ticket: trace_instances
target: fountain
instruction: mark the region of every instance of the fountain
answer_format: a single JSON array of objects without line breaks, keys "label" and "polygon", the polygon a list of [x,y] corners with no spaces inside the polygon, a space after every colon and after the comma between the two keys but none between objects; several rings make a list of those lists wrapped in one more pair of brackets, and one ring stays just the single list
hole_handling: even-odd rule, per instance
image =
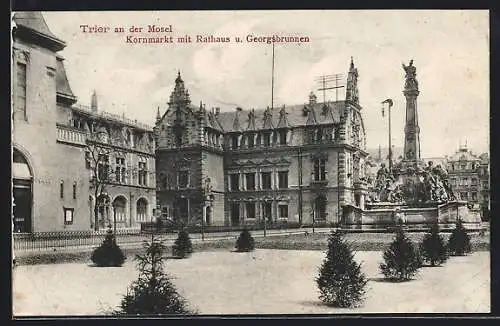
[{"label": "fountain", "polygon": [[[420,230],[427,229],[431,223],[437,221],[442,229],[454,228],[455,223],[460,219],[467,229],[475,230],[481,228],[481,220],[478,213],[468,209],[467,202],[457,200],[451,188],[446,170],[439,165],[434,165],[432,161],[424,162],[420,155],[420,129],[418,123],[417,98],[419,94],[418,83],[416,77],[416,68],[411,60],[408,66],[403,64],[403,68],[406,74],[404,92],[406,99],[406,114],[404,150],[404,156],[393,165],[390,151],[389,156],[389,169],[382,163],[371,185],[366,202],[366,207],[359,207],[349,204],[343,206],[343,212],[341,228],[347,230],[386,230],[401,224],[405,229]],[[385,100],[390,102],[391,107],[392,100]]]}]

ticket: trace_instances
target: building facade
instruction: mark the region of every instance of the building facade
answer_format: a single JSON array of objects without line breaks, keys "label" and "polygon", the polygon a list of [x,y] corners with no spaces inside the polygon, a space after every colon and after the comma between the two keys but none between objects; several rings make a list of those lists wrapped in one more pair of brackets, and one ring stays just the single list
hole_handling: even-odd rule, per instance
[{"label": "building facade", "polygon": [[[76,104],[77,100],[71,89],[64,66],[64,58],[59,54],[67,45],[51,32],[40,12],[16,12],[13,17],[12,70],[12,135],[13,161],[12,168],[13,190],[13,219],[15,232],[24,233],[47,231],[80,230],[97,229],[96,225],[103,226],[116,219],[117,226],[137,226],[140,221],[149,220],[156,205],[155,194],[156,183],[154,168],[154,140],[152,128],[98,110],[96,96],[90,109]],[[97,180],[106,181],[97,195],[99,204],[97,223],[94,214],[95,192],[93,188]],[[94,150],[100,169],[94,168],[89,158]],[[100,171],[100,178],[96,178],[96,171]],[[109,153],[108,157],[98,154]]]},{"label": "building facade", "polygon": [[274,223],[321,224],[337,224],[341,222],[342,206],[347,203],[363,207],[367,189],[365,179],[366,138],[357,86],[358,73],[351,60],[346,87],[346,99],[342,101],[318,103],[314,94],[310,94],[308,103],[277,108],[253,109],[245,110],[238,108],[231,112],[222,112],[217,108],[207,110],[202,102],[199,106],[192,105],[189,94],[179,73],[166,110],[161,116],[159,111],[154,133],[157,139],[156,166],[158,185],[158,201],[164,216],[190,224],[238,226],[244,224]]},{"label": "building facade", "polygon": [[447,158],[447,169],[451,185],[454,192],[458,199],[469,202],[470,205],[481,210],[484,220],[489,209],[490,196],[489,187],[489,156],[485,153],[478,156],[464,146],[460,146],[458,151],[453,155]]}]

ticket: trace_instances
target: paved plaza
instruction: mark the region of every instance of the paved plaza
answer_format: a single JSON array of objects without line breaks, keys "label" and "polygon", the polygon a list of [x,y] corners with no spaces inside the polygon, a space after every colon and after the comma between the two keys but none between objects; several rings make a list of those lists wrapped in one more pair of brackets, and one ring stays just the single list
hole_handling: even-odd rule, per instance
[{"label": "paved plaza", "polygon": [[[366,300],[362,307],[355,309],[339,309],[323,306],[318,299],[317,288],[314,280],[325,254],[321,251],[268,250],[259,249],[250,253],[237,253],[226,251],[217,251],[194,253],[191,258],[183,260],[168,260],[165,267],[179,290],[200,314],[270,314],[381,313],[486,313],[490,311],[490,255],[489,251],[477,252],[465,257],[452,257],[443,267],[423,268],[415,280],[403,283],[384,282],[377,268],[383,257],[381,251],[364,251],[356,253],[355,258],[362,263],[362,268],[369,280]],[[75,263],[22,266],[16,267],[13,273],[13,307],[15,316],[32,315],[103,315],[117,306],[128,285],[136,278],[137,274],[134,261],[129,260],[122,268],[97,268],[85,263]]]}]

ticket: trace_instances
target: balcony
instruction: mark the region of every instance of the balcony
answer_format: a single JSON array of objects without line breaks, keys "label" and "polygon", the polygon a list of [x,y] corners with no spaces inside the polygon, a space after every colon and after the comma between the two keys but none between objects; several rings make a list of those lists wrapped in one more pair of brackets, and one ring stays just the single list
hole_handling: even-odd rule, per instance
[{"label": "balcony", "polygon": [[77,130],[71,127],[57,124],[57,141],[63,143],[65,143],[78,146],[85,146],[86,144],[86,136],[85,132]]}]

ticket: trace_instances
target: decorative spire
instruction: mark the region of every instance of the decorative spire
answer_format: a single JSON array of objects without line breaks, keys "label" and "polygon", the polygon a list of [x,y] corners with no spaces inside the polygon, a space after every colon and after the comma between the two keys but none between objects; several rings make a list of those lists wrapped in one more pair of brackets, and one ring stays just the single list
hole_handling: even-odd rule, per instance
[{"label": "decorative spire", "polygon": [[358,72],[357,68],[355,68],[352,56],[351,59],[347,80],[346,97],[346,101],[348,101],[355,104],[359,104],[359,95],[357,83],[358,79]]},{"label": "decorative spire", "polygon": [[316,104],[317,102],[317,98],[315,94],[311,91],[309,95],[309,104],[312,105]]},{"label": "decorative spire", "polygon": [[317,124],[317,121],[314,109],[313,107],[309,107],[311,108],[306,108],[307,110],[307,118],[306,125],[312,125]]},{"label": "decorative spire", "polygon": [[156,122],[158,123],[161,119],[160,110],[159,106],[157,107],[157,111]]},{"label": "decorative spire", "polygon": [[272,112],[270,108],[268,106],[264,113],[263,122],[263,128],[266,129],[274,129],[274,127],[272,119]]},{"label": "decorative spire", "polygon": [[283,105],[283,106],[280,110],[279,114],[280,114],[278,123],[277,128],[284,128],[289,127],[289,123],[287,119],[287,113],[285,107],[285,105]]},{"label": "decorative spire", "polygon": [[98,108],[98,106],[96,90],[94,88],[91,98],[91,111],[93,112],[97,112]]},{"label": "decorative spire", "polygon": [[241,128],[239,120],[239,114],[242,110],[241,108],[237,107],[236,110],[237,111],[233,122],[233,130],[236,131],[240,131]]},{"label": "decorative spire", "polygon": [[256,129],[255,120],[255,110],[253,109],[249,111],[248,118],[248,123],[247,130],[254,130]]},{"label": "decorative spire", "polygon": [[175,86],[173,91],[170,96],[169,106],[173,106],[172,105],[176,106],[187,107],[191,102],[189,97],[189,93],[187,89],[185,89],[184,83],[180,75],[180,71],[178,71],[178,74],[176,79],[175,80]]}]

